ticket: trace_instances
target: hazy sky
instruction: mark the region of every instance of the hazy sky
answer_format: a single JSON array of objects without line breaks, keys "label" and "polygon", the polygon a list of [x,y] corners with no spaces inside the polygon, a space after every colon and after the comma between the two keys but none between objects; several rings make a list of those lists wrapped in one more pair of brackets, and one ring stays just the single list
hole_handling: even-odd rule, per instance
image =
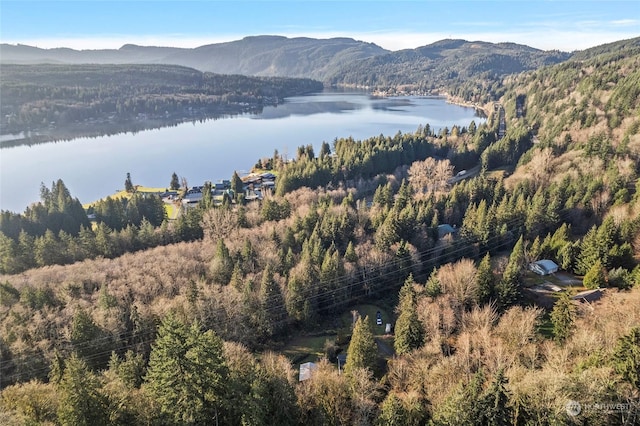
[{"label": "hazy sky", "polygon": [[203,0],[191,1],[153,1],[149,0],[105,1],[84,0],[62,1],[0,0],[0,40],[4,43],[21,43],[45,48],[62,46],[80,49],[118,48],[125,43],[162,46],[196,47],[205,44],[234,40],[250,35],[272,34],[324,38],[342,36],[375,43],[390,50],[419,47],[447,37],[496,42],[512,41],[543,49],[577,50],[616,40],[640,36],[640,0],[614,1],[595,0],[557,1],[546,0],[528,1],[382,1],[246,1],[242,0],[230,1]]}]

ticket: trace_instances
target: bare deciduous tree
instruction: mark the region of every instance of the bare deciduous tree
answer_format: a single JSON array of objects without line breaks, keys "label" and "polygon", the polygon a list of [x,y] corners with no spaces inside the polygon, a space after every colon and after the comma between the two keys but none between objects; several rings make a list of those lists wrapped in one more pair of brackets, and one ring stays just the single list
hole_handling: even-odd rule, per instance
[{"label": "bare deciduous tree", "polygon": [[477,270],[473,261],[469,259],[463,259],[453,264],[447,264],[441,267],[438,271],[438,279],[441,285],[443,292],[449,294],[452,298],[457,307],[467,306],[477,301],[478,289],[476,277]]},{"label": "bare deciduous tree", "polygon": [[412,164],[408,171],[410,183],[419,196],[444,190],[452,177],[454,168],[448,159],[442,160],[438,160],[430,157],[422,161],[417,161]]},{"label": "bare deciduous tree", "polygon": [[214,242],[219,239],[228,237],[231,232],[237,228],[237,215],[233,209],[221,207],[219,208],[214,208],[210,209],[204,214],[202,222],[205,238],[209,239]]},{"label": "bare deciduous tree", "polygon": [[551,161],[553,158],[553,152],[551,148],[547,147],[535,153],[530,162],[529,165],[534,182],[537,187],[547,182],[549,178],[551,170]]}]

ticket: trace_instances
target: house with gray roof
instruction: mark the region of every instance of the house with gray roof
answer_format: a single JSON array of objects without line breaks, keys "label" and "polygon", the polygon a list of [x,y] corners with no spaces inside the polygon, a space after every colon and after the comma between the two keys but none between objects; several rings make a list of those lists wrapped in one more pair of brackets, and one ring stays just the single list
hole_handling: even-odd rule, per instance
[{"label": "house with gray roof", "polygon": [[556,263],[551,260],[543,259],[544,260],[539,260],[530,264],[529,269],[533,272],[539,275],[543,276],[552,274],[558,271],[559,267]]}]

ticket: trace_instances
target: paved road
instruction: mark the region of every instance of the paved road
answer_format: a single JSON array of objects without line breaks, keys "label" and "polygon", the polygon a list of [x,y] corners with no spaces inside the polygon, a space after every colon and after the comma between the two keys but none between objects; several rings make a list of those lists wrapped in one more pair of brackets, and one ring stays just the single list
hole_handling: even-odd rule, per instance
[{"label": "paved road", "polygon": [[460,176],[457,175],[451,178],[448,183],[450,184],[454,184],[464,179],[470,178],[478,175],[482,166],[478,165],[468,170],[467,170],[465,174]]}]

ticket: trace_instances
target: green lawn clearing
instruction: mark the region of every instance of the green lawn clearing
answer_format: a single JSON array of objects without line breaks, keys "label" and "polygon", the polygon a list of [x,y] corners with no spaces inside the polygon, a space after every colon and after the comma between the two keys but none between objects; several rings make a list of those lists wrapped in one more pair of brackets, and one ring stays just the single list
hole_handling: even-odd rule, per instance
[{"label": "green lawn clearing", "polygon": [[[167,188],[163,187],[147,187],[139,185],[136,185],[136,191],[140,193],[164,193]],[[127,199],[131,198],[132,194],[123,189],[118,191],[110,196],[112,198],[127,198]],[[87,209],[97,202],[106,199],[105,198],[88,203],[83,204],[83,208]]]},{"label": "green lawn clearing", "polygon": [[336,340],[336,335],[324,335],[320,336],[299,336],[292,339],[281,351],[283,354],[296,363],[312,362],[316,362],[324,356],[324,347],[327,339],[332,340]]},{"label": "green lawn clearing", "polygon": [[180,207],[175,205],[174,203],[170,204],[164,203],[166,213],[169,220],[173,220],[177,219],[178,214],[180,210]]},{"label": "green lawn clearing", "polygon": [[[386,323],[393,323],[393,319],[386,310],[378,306],[371,304],[361,304],[343,312],[339,317],[338,326],[339,330],[335,330],[335,323],[332,329],[325,329],[326,333],[323,334],[322,330],[318,330],[314,335],[300,335],[294,337],[279,351],[295,363],[313,362],[317,361],[323,357],[325,353],[325,344],[326,340],[336,341],[338,345],[346,354],[347,343],[341,344],[340,340],[348,339],[351,332],[352,318],[351,310],[357,310],[362,317],[368,316],[368,320],[375,337],[380,338],[385,337],[385,327]],[[381,326],[376,325],[376,314],[379,310],[381,312],[383,323]],[[341,336],[337,336],[339,332]],[[391,338],[391,346],[393,345]]]},{"label": "green lawn clearing", "polygon": [[[363,318],[367,316],[370,325],[373,332],[374,336],[385,336],[385,325],[388,323],[394,323],[392,316],[384,309],[379,306],[371,304],[362,304],[354,307],[341,315],[341,319],[344,326],[350,327],[352,323],[352,316],[351,311],[356,310]],[[376,325],[376,314],[379,310],[381,312],[383,325]]]}]

